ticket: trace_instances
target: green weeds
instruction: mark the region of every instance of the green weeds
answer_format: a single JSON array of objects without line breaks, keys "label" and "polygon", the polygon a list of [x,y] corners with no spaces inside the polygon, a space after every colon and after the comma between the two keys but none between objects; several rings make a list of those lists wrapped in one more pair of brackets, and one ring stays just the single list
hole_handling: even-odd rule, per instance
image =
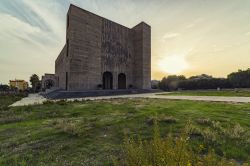
[{"label": "green weeds", "polygon": [[[8,110],[0,111],[0,165],[41,165],[113,165],[110,156],[118,156],[118,162],[121,162],[121,144],[123,144],[124,130],[131,140],[137,143],[133,146],[137,147],[140,139],[144,146],[154,140],[154,121],[157,121],[159,128],[159,136],[158,140],[162,140],[166,143],[159,143],[159,145],[164,145],[167,152],[174,157],[170,152],[176,148],[172,147],[169,152],[166,147],[180,143],[185,144],[184,153],[180,161],[186,161],[190,160],[191,154],[197,154],[206,155],[201,160],[214,155],[221,161],[224,157],[227,162],[233,159],[240,164],[250,161],[249,124],[250,114],[250,104],[239,104],[219,103],[188,101],[173,101],[157,99],[112,99],[114,100],[92,101],[78,101],[68,102],[64,101],[52,102],[47,102],[42,105],[29,106],[8,108]],[[191,121],[189,136],[184,135],[183,139],[190,137],[186,142],[181,142],[180,137],[183,130],[189,119]],[[171,136],[165,135],[172,132]],[[150,153],[154,150],[150,147]],[[136,151],[145,155],[144,152]],[[214,149],[213,153],[210,149]]]},{"label": "green weeds", "polygon": [[191,144],[189,134],[190,136],[190,127],[188,124],[185,129],[180,136],[176,137],[172,135],[168,135],[165,139],[160,136],[159,130],[157,125],[155,125],[154,129],[153,140],[141,140],[140,138],[136,139],[129,137],[126,138],[122,147],[122,154],[120,159],[114,160],[115,165],[136,166],[140,165],[151,166],[189,166],[194,165],[201,166],[205,165],[210,166],[225,166],[223,165],[231,166],[235,166],[238,164],[233,160],[228,160],[223,157],[218,157],[213,150],[209,150],[206,154],[202,153],[203,149],[204,149],[203,145],[199,145],[197,153],[193,151],[190,145]]}]

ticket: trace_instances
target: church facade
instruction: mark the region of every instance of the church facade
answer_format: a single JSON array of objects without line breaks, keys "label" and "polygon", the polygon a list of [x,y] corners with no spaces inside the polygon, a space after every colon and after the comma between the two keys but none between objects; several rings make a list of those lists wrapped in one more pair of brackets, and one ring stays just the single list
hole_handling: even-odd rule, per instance
[{"label": "church facade", "polygon": [[142,89],[151,89],[151,28],[147,23],[142,22],[131,29],[89,12],[71,4],[67,16],[66,43],[55,62],[55,73],[54,77],[57,82],[55,84],[61,89],[72,91],[92,90],[103,89],[127,89],[131,88]]}]

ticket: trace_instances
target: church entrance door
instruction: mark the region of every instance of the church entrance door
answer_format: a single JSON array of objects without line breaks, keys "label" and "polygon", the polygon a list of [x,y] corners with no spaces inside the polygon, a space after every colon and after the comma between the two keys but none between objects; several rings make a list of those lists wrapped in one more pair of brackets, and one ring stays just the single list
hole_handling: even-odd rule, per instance
[{"label": "church entrance door", "polygon": [[118,89],[126,89],[126,75],[124,73],[120,73],[118,76]]},{"label": "church entrance door", "polygon": [[103,75],[103,89],[113,89],[113,76],[111,72],[104,72]]}]

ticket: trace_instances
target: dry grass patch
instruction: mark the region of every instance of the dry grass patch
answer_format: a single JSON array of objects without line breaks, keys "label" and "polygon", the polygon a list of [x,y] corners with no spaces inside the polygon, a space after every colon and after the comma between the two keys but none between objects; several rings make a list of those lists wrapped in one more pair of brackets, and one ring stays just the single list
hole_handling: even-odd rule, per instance
[{"label": "dry grass patch", "polygon": [[210,125],[211,124],[211,120],[208,118],[199,118],[201,119],[197,119],[196,122],[201,125]]},{"label": "dry grass patch", "polygon": [[153,117],[149,117],[146,119],[146,123],[151,126],[152,125],[153,125],[156,120],[156,122],[165,123],[169,123],[169,124],[173,123],[177,123],[178,119],[177,119],[174,117],[172,116],[160,115],[158,116]]},{"label": "dry grass patch", "polygon": [[52,122],[52,125],[53,123],[55,129],[58,129],[63,132],[74,136],[79,136],[83,135],[84,131],[84,129],[80,124],[80,123],[74,120],[70,119],[59,119]]}]

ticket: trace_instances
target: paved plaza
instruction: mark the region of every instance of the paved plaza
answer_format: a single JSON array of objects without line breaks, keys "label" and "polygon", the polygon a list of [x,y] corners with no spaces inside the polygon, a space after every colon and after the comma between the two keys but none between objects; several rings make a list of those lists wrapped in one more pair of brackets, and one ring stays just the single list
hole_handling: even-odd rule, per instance
[{"label": "paved plaza", "polygon": [[[67,99],[67,101],[71,101],[78,100],[80,101],[85,100],[100,100],[120,98],[151,98],[158,99],[177,100],[183,100],[202,101],[222,102],[245,103],[250,103],[250,97],[231,97],[211,96],[175,96],[163,95],[159,95],[159,93],[148,93],[144,94],[133,94],[125,95],[107,96],[91,97],[81,98],[71,99]],[[14,107],[17,106],[34,105],[41,104],[45,101],[47,100],[47,99],[38,94],[30,94],[29,96],[11,105],[12,106]]]}]

